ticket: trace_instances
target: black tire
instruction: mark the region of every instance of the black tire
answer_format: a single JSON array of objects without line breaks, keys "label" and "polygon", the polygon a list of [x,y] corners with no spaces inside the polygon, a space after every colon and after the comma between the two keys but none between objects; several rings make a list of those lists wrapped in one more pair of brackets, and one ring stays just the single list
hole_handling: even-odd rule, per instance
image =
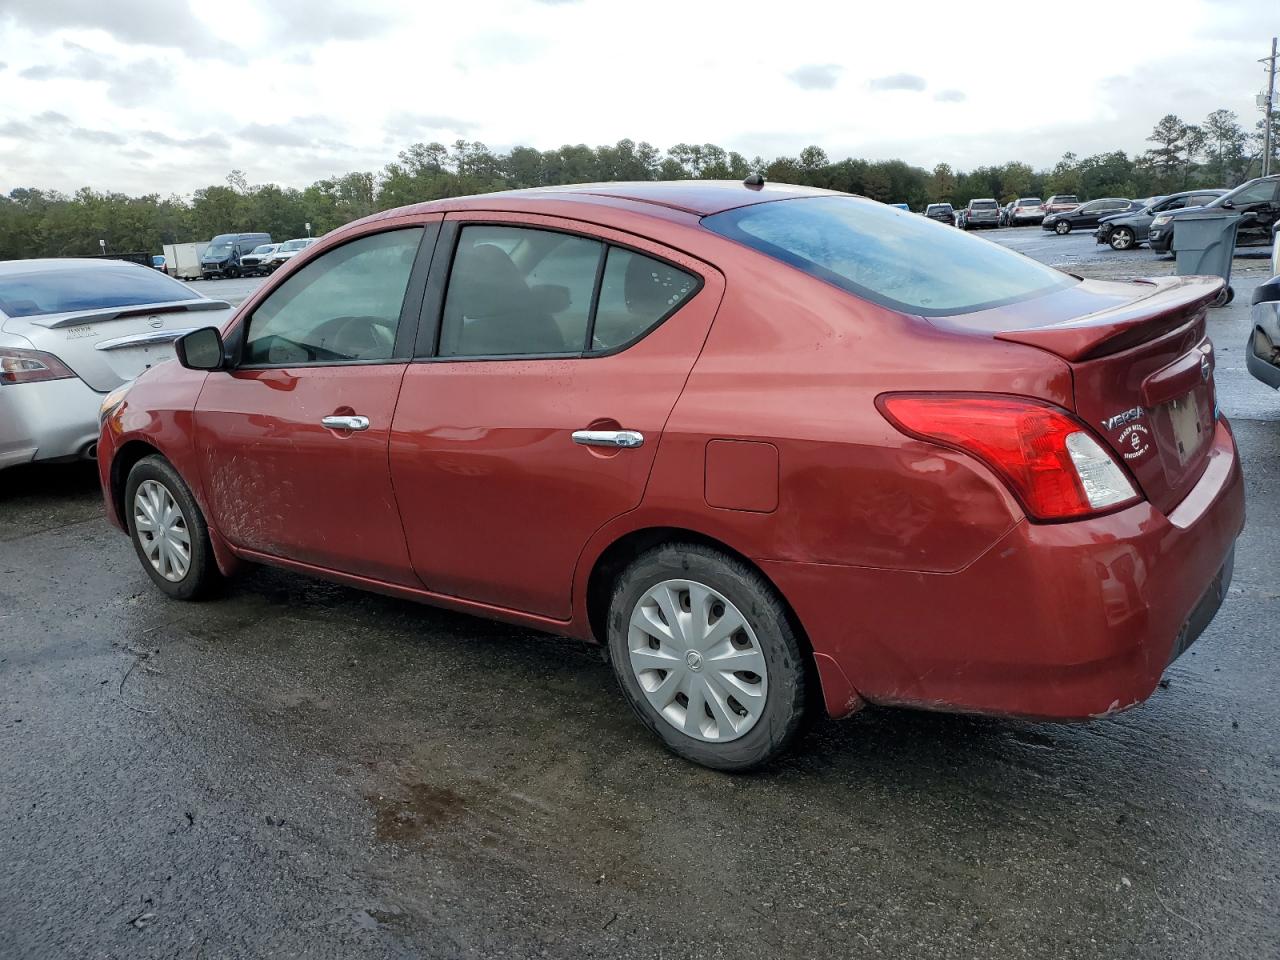
[{"label": "black tire", "polygon": [[[127,478],[124,503],[124,513],[130,537],[142,567],[159,589],[171,598],[182,600],[197,600],[209,596],[222,580],[214,556],[206,522],[187,485],[170,463],[159,455],[151,455],[140,460],[133,466]],[[183,523],[189,539],[189,563],[185,575],[179,580],[168,580],[149,560],[143,542],[143,535],[137,530],[135,499],[139,487],[148,480],[159,483],[171,496],[181,511]]]},{"label": "black tire", "polygon": [[1071,230],[1071,224],[1065,221],[1059,221],[1054,226],[1054,230],[1057,235],[1067,235]]},{"label": "black tire", "polygon": [[[763,764],[784,751],[801,727],[806,705],[807,655],[778,595],[757,571],[739,560],[704,545],[673,543],[656,547],[634,560],[616,580],[608,612],[607,641],[615,675],[624,695],[640,719],[673,753],[700,765],[723,771],[743,771]],[[740,737],[720,743],[699,740],[670,724],[648,700],[631,665],[629,645],[630,619],[635,607],[652,587],[671,579],[688,579],[711,588],[733,604],[751,627],[765,662],[767,685],[764,706],[756,722]]]},{"label": "black tire", "polygon": [[1118,251],[1123,251],[1133,249],[1136,243],[1136,237],[1134,231],[1127,227],[1120,227],[1113,230],[1108,241],[1112,249]]},{"label": "black tire", "polygon": [[1234,298],[1234,290],[1231,286],[1227,285],[1218,294],[1213,304],[1214,307],[1224,307],[1232,302]]}]

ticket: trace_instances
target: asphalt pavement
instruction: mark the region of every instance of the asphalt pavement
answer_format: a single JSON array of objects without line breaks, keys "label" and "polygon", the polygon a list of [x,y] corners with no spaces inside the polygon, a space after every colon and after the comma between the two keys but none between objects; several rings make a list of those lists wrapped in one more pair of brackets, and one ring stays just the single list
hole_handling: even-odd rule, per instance
[{"label": "asphalt pavement", "polygon": [[[720,775],[671,758],[634,721],[595,651],[573,642],[259,568],[237,578],[223,597],[197,606],[166,601],[143,574],[127,540],[103,520],[93,471],[82,467],[27,468],[0,477],[0,957],[583,957],[1280,958],[1280,586],[1280,397],[1246,376],[1242,352],[1255,273],[1240,275],[1236,305],[1211,313],[1221,404],[1235,428],[1246,470],[1249,522],[1239,544],[1235,584],[1216,620],[1146,705],[1100,722],[1058,725],[880,710],[814,725],[787,758],[752,776]],[[1010,245],[1052,242],[1050,261],[1079,240],[1003,230]],[[1120,267],[1089,261],[1100,272],[1153,261],[1139,250]]]}]

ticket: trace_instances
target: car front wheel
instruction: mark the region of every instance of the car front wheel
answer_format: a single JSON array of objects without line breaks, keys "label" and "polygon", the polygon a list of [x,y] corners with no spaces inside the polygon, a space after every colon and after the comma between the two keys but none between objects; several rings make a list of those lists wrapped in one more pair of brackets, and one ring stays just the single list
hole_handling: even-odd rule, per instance
[{"label": "car front wheel", "polygon": [[1121,227],[1113,231],[1109,240],[1110,245],[1114,250],[1121,251],[1130,249],[1134,246],[1135,238],[1134,232],[1127,228]]},{"label": "car front wheel", "polygon": [[130,471],[125,490],[125,512],[129,534],[143,568],[162,592],[175,599],[192,600],[207,595],[220,579],[205,521],[187,485],[168,461],[157,455],[142,458]]},{"label": "car front wheel", "polygon": [[780,598],[759,573],[741,561],[703,545],[671,544],[655,548],[636,559],[618,578],[610,603],[607,637],[611,661],[623,693],[644,724],[676,754],[703,766],[730,771],[744,770],[766,762],[784,750],[800,728],[805,706],[806,674],[804,654]]},{"label": "car front wheel", "polygon": [[1069,233],[1071,229],[1071,225],[1064,221],[1060,221],[1054,225],[1055,233],[1059,235],[1065,235]]}]

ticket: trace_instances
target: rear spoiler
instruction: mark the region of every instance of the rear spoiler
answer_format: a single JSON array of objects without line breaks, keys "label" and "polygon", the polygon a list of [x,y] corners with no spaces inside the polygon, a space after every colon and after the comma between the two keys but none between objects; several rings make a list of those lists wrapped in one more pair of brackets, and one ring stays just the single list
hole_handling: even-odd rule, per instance
[{"label": "rear spoiler", "polygon": [[1028,345],[1048,351],[1069,361],[1082,361],[1118,352],[1153,338],[1187,323],[1217,297],[1225,282],[1219,277],[1175,277],[1140,282],[1154,287],[1151,293],[1133,301],[1079,318],[1043,326],[1003,331],[995,334],[996,339]]},{"label": "rear spoiler", "polygon": [[197,300],[179,301],[163,304],[137,305],[115,308],[94,308],[51,315],[23,317],[19,319],[50,329],[56,329],[139,316],[147,316],[166,313],[224,310],[232,310],[232,305],[226,301],[202,298]]}]

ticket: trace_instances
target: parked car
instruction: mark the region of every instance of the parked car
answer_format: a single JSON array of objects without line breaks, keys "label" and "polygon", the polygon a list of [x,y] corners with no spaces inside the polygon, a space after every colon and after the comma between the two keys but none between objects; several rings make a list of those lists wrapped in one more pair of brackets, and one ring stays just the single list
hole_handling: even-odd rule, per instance
[{"label": "parked car", "polygon": [[1010,225],[1010,218],[1013,206],[1013,200],[1000,207],[999,215],[999,226],[1004,227]]},{"label": "parked car", "polygon": [[1273,388],[1280,389],[1280,233],[1278,231],[1273,254],[1273,267],[1277,275],[1255,289],[1252,300],[1251,329],[1245,350],[1247,367],[1251,374],[1261,382]]},{"label": "parked car", "polygon": [[1075,195],[1052,195],[1042,205],[1041,210],[1042,218],[1051,214],[1065,212],[1079,206],[1080,202]]},{"label": "parked car", "polygon": [[931,219],[954,226],[956,222],[956,213],[953,207],[950,203],[935,203],[927,205],[924,214],[927,218]]},{"label": "parked car", "polygon": [[1159,214],[1191,206],[1200,206],[1228,192],[1221,189],[1200,189],[1151,198],[1138,210],[1105,216],[1100,222],[1095,237],[1097,242],[1108,244],[1115,250],[1120,251],[1131,249],[1146,242],[1151,223]]},{"label": "parked car", "polygon": [[1211,618],[1228,587],[1245,501],[1232,433],[1217,411],[1204,309],[1223,285],[1212,278],[1164,278],[1138,283],[1080,280],[1006,249],[859,197],[753,181],[752,187],[722,182],[615,183],[442,200],[382,213],[335,230],[248,298],[229,323],[178,340],[179,363],[159,365],[104,401],[98,465],[109,519],[128,533],[144,571],[165,595],[194,599],[244,559],[605,644],[622,692],[645,725],[675,753],[715,768],[742,769],[774,757],[794,735],[811,701],[840,717],[867,702],[1048,718],[1101,717],[1141,702]]},{"label": "parked car", "polygon": [[263,266],[268,273],[272,272],[313,244],[317,242],[316,238],[298,238],[281,243],[275,251],[263,261]]},{"label": "parked car", "polygon": [[151,267],[164,273],[166,269],[166,261],[164,255],[152,255],[151,260]]},{"label": "parked car", "polygon": [[1026,224],[1039,224],[1045,215],[1042,209],[1042,201],[1038,198],[1019,198],[1012,203],[1008,218],[1009,226],[1020,226]]},{"label": "parked car", "polygon": [[908,203],[900,202],[896,203],[887,204],[896,209],[897,209],[909,212],[910,211],[910,207]]},{"label": "parked car", "polygon": [[1237,246],[1269,243],[1272,228],[1280,219],[1280,174],[1251,180],[1227,192],[1201,207],[1186,206],[1181,210],[1158,214],[1150,225],[1148,239],[1151,249],[1159,253],[1169,253],[1172,249],[1172,239],[1177,219],[1193,210],[1223,209],[1241,214],[1237,237]]},{"label": "parked car", "polygon": [[259,245],[247,254],[241,257],[241,266],[245,274],[250,276],[269,273],[264,262],[269,259],[271,255],[275,253],[281,245],[273,243]]},{"label": "parked car", "polygon": [[107,259],[47,259],[0,261],[0,469],[33,461],[52,461],[94,456],[98,431],[97,411],[103,395],[150,367],[173,356],[172,340],[196,326],[222,322],[232,313],[229,304],[200,295],[183,284],[149,267]]},{"label": "parked car", "polygon": [[1104,198],[1091,201],[1066,211],[1047,215],[1041,222],[1042,229],[1051,230],[1059,235],[1064,235],[1076,228],[1096,227],[1104,216],[1137,210],[1141,208],[1136,201],[1120,198]]},{"label": "parked car", "polygon": [[213,238],[201,255],[201,272],[205,280],[220,277],[239,277],[244,271],[240,258],[262,244],[271,243],[272,237],[268,233],[221,234]]},{"label": "parked car", "polygon": [[995,228],[999,226],[999,205],[995,199],[972,199],[967,206],[962,226],[964,229]]},{"label": "parked car", "polygon": [[964,229],[967,211],[967,208],[960,208],[955,211],[955,225],[957,228]]}]

